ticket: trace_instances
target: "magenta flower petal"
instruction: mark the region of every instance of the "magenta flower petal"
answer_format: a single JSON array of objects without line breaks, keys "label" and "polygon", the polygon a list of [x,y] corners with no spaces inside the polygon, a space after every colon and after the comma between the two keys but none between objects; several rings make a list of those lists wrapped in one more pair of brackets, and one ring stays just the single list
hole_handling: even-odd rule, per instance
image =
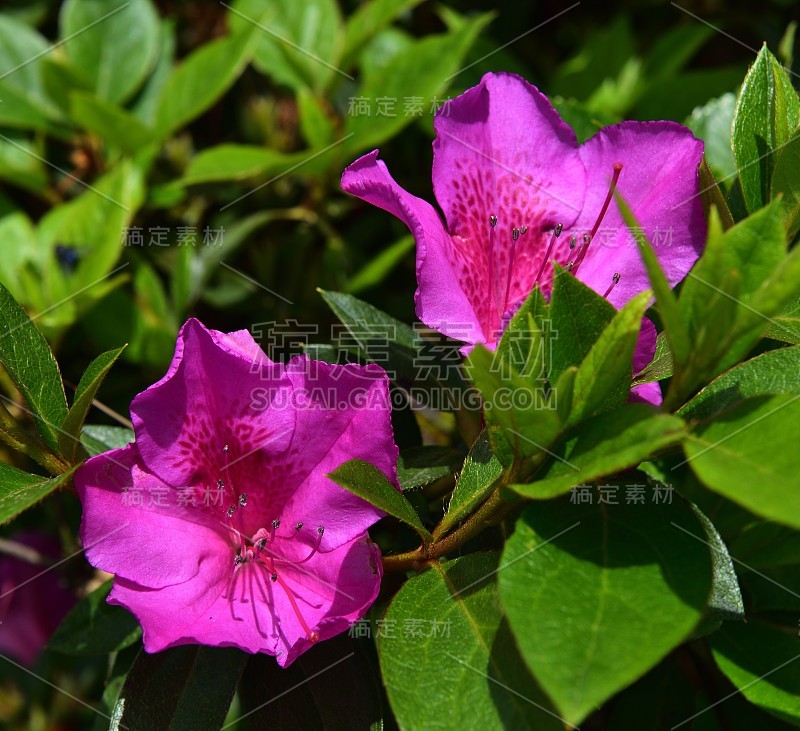
[{"label": "magenta flower petal", "polygon": [[[698,167],[702,159],[703,145],[687,128],[672,122],[625,122],[603,129],[583,144],[580,153],[589,174],[584,211],[575,226],[578,235],[591,231],[608,192],[615,162],[622,164],[617,189],[653,245],[670,284],[674,286],[685,276],[700,254],[705,238],[706,225],[699,193]],[[612,203],[602,220],[601,225],[577,271],[577,277],[601,294],[607,290],[615,273],[620,273],[620,279],[608,296],[610,303],[620,307],[636,294],[649,288],[649,281],[633,237],[626,226],[616,205]]]},{"label": "magenta flower petal", "polygon": [[319,640],[339,633],[364,613],[379,591],[381,569],[377,550],[365,532],[383,513],[332,482],[326,475],[348,459],[366,458],[396,483],[397,448],[393,441],[387,376],[379,366],[337,366],[296,358],[286,365],[271,362],[246,332],[222,334],[189,320],[179,335],[174,360],[165,378],[135,398],[131,408],[137,437],[133,445],[92,458],[76,473],[75,483],[84,506],[82,533],[86,555],[92,564],[117,575],[110,601],[125,606],[141,620],[148,651],[194,642],[276,654],[284,665]]},{"label": "magenta flower petal", "polygon": [[[479,341],[494,348],[512,313],[537,285],[549,296],[554,261],[565,266],[618,308],[649,285],[636,248],[609,193],[618,166],[616,186],[650,237],[671,284],[679,282],[697,258],[706,234],[699,194],[699,166],[704,146],[686,128],[672,122],[624,123],[606,128],[579,147],[571,130],[538,90],[514,74],[489,74],[477,85],[441,108],[435,119],[433,178],[435,194],[448,222],[446,229],[431,207],[397,187],[375,152],[353,163],[343,174],[342,189],[391,212],[406,222],[417,240],[417,316],[427,325],[466,343],[465,351]],[[421,214],[410,215],[402,203],[410,204]]]},{"label": "magenta flower petal", "polygon": [[[319,553],[305,564],[288,567],[280,573],[280,580],[272,582],[268,573],[246,566],[232,578],[229,563],[219,567],[213,562],[204,562],[197,580],[175,585],[156,591],[117,578],[108,602],[123,606],[135,615],[143,626],[145,650],[155,652],[178,645],[191,644],[234,646],[252,653],[263,652],[277,656],[278,663],[285,667],[315,643],[339,634],[360,618],[377,597],[381,575],[380,553],[374,544],[364,535],[326,554]],[[164,605],[170,606],[169,622],[164,621]],[[312,627],[317,634],[312,643],[307,636]],[[219,593],[220,579],[224,583],[224,591]],[[235,597],[235,601],[229,601],[229,593]]]},{"label": "magenta flower petal", "polygon": [[473,306],[465,291],[469,284],[460,280],[461,270],[455,263],[455,245],[434,208],[428,203],[408,193],[393,180],[383,161],[377,159],[377,150],[363,156],[349,166],[343,174],[341,184],[343,189],[391,213],[404,222],[415,236],[417,247],[417,273],[418,287],[415,297],[417,314],[424,323],[437,323],[436,329],[457,339],[463,339],[465,330],[473,342],[483,342],[483,334]]},{"label": "magenta flower petal", "polygon": [[[432,180],[436,197],[444,213],[454,244],[451,256],[489,342],[495,340],[505,313],[524,300],[533,288],[555,225],[569,226],[575,221],[583,205],[585,173],[574,132],[560,118],[545,96],[522,78],[512,74],[487,74],[478,86],[472,88],[448,104],[447,113],[436,115]],[[544,268],[541,278],[543,286],[548,289],[553,266]],[[427,296],[420,282],[421,297]]]}]

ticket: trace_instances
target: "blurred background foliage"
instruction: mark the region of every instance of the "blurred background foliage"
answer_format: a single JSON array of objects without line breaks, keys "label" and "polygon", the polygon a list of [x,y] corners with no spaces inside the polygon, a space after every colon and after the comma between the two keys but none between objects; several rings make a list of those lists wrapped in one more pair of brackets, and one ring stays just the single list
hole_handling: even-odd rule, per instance
[{"label": "blurred background foliage", "polygon": [[[726,194],[735,176],[729,131],[739,86],[763,41],[792,69],[795,25],[791,0],[762,0],[757,11],[746,2],[483,3],[410,0],[233,0],[229,3],[140,0],[10,0],[0,10],[0,279],[29,313],[55,349],[67,384],[75,384],[95,354],[129,344],[103,388],[103,402],[124,415],[131,397],[162,375],[172,355],[176,331],[189,314],[222,331],[292,321],[319,329],[310,339],[324,342],[335,319],[316,288],[354,293],[404,322],[413,322],[414,245],[401,223],[342,194],[338,182],[344,166],[377,146],[401,185],[432,200],[430,173],[433,108],[475,84],[486,71],[515,71],[542,88],[583,140],[602,126],[623,119],[671,119],[688,124],[705,141],[708,163]],[[60,728],[85,728],[81,709],[20,671],[14,674],[32,707],[29,728],[48,728],[45,717],[62,717]],[[46,652],[38,671],[83,698],[103,682],[102,658],[64,659]],[[79,507],[62,495],[24,514],[21,525],[59,525],[67,545],[73,545]],[[23,699],[3,686],[0,690],[0,718],[12,716]],[[13,386],[3,373],[2,391],[14,398]],[[20,456],[3,452],[4,462],[20,462]],[[114,423],[98,413],[93,422]]]}]

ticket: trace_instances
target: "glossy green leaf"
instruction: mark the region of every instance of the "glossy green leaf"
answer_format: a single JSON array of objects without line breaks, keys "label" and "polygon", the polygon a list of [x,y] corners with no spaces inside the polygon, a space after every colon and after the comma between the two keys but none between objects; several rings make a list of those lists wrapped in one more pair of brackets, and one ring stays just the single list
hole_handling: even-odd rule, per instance
[{"label": "glossy green leaf", "polygon": [[104,353],[93,360],[84,373],[78,385],[72,405],[60,428],[58,439],[61,453],[70,461],[75,460],[80,444],[80,435],[83,424],[88,414],[98,390],[105,377],[124,350],[124,346],[115,350]]},{"label": "glossy green leaf", "polygon": [[475,554],[444,563],[436,563],[428,571],[407,581],[396,595],[383,620],[382,627],[395,630],[380,638],[379,650],[382,674],[394,715],[402,729],[453,728],[468,730],[507,728],[535,731],[564,728],[521,661],[499,604],[495,575],[498,570],[498,554]]},{"label": "glossy green leaf", "polygon": [[169,649],[153,655],[140,651],[126,679],[112,714],[112,728],[133,731],[152,731],[156,729],[171,731],[206,728],[221,728],[227,714],[248,655],[237,648],[206,647],[192,645]]},{"label": "glossy green leaf", "polygon": [[92,0],[68,0],[62,5],[60,17],[60,32],[64,47],[72,65],[91,82],[97,96],[103,100],[117,103],[127,100],[139,87],[154,65],[158,54],[158,14],[150,0],[135,0],[107,2]]},{"label": "glossy green leaf", "polygon": [[424,486],[444,477],[448,477],[461,467],[464,461],[463,454],[449,447],[435,446],[422,446],[420,447],[411,447],[401,450],[397,468],[397,474],[400,487],[403,491]]},{"label": "glossy green leaf", "polygon": [[140,625],[133,615],[121,607],[107,604],[106,599],[113,586],[113,580],[111,578],[81,600],[64,619],[48,642],[48,649],[71,655],[100,655],[124,649],[140,639],[142,633]]},{"label": "glossy green leaf", "polygon": [[254,42],[254,33],[252,29],[243,33],[218,39],[204,45],[184,59],[171,73],[164,83],[157,105],[155,127],[160,137],[166,137],[199,115],[219,99],[240,75],[250,58]]},{"label": "glossy green leaf", "polygon": [[592,346],[576,372],[572,396],[572,410],[567,424],[574,424],[591,415],[622,405],[627,402],[631,386],[633,356],[642,325],[642,318],[651,298],[651,292],[645,291],[635,296],[617,313]]},{"label": "glossy green leaf", "polygon": [[[562,422],[556,407],[557,397],[548,387],[543,378],[529,378],[520,374],[518,370],[493,354],[481,345],[477,345],[470,354],[466,362],[466,368],[472,381],[482,395],[484,402],[484,413],[491,443],[499,461],[506,466],[517,460],[543,454],[561,432]],[[536,330],[531,323],[531,333]]]},{"label": "glossy green leaf", "polygon": [[301,729],[305,731],[327,731],[331,729],[377,731],[383,728],[383,708],[377,663],[369,638],[344,634],[319,643],[303,654],[287,668],[281,668],[271,656],[259,653],[249,659],[239,687],[243,713],[252,729]]},{"label": "glossy green leaf", "polygon": [[788,142],[797,127],[800,116],[800,102],[784,69],[764,45],[747,74],[738,97],[732,127],[732,147],[746,204],[749,211],[753,212],[762,207],[770,198],[770,184],[775,164],[775,152]]},{"label": "glossy green leaf", "polygon": [[546,470],[536,475],[536,480],[529,484],[514,484],[509,487],[527,498],[546,499],[568,492],[572,488],[634,467],[657,452],[680,442],[686,433],[683,423],[679,418],[657,412],[644,404],[630,404],[613,411],[596,416],[583,423],[574,435],[566,437],[551,453],[554,458]]},{"label": "glossy green leaf", "polygon": [[657,335],[656,349],[651,362],[640,372],[634,376],[633,385],[659,381],[668,378],[673,374],[674,366],[668,340],[664,331]]},{"label": "glossy green leaf", "polygon": [[368,462],[358,459],[352,459],[341,465],[327,476],[339,485],[383,511],[412,527],[425,540],[430,542],[431,536],[407,499],[387,478],[381,471]]},{"label": "glossy green leaf", "polygon": [[580,365],[604,330],[614,318],[616,311],[611,304],[564,269],[556,265],[554,281],[549,311],[552,322],[552,329],[555,336],[552,342],[552,367],[549,378],[554,382],[567,367]]},{"label": "glossy green leaf", "polygon": [[790,241],[795,237],[800,230],[800,136],[794,136],[776,155],[776,161],[771,182],[771,194],[773,198],[782,196],[781,207],[785,227]]},{"label": "glossy green leaf", "polygon": [[771,319],[763,333],[763,336],[792,344],[800,344],[800,295],[798,295],[778,314],[774,315]]},{"label": "glossy green leaf", "polygon": [[440,531],[446,532],[468,517],[491,493],[503,472],[502,466],[492,451],[487,432],[483,431],[469,452],[457,481],[446,513],[440,525]]},{"label": "glossy green leaf", "polygon": [[719,668],[750,702],[775,715],[796,725],[800,725],[800,646],[796,626],[782,629],[759,622],[753,622],[745,625],[728,625],[710,638],[714,658]]},{"label": "glossy green leaf", "polygon": [[81,435],[81,441],[89,454],[93,456],[114,449],[122,448],[134,441],[134,430],[123,427],[100,425],[84,425]]},{"label": "glossy green leaf", "polygon": [[501,598],[522,654],[532,672],[567,721],[578,725],[595,707],[645,673],[688,636],[701,617],[711,585],[711,561],[707,546],[677,529],[676,525],[702,536],[702,525],[684,502],[604,505],[575,505],[562,501],[549,501],[527,507],[503,553],[498,576]]},{"label": "glossy green leaf", "polygon": [[27,473],[0,462],[0,524],[6,523],[21,513],[31,507],[68,482],[74,469],[49,479],[41,476]]},{"label": "glossy green leaf", "polygon": [[684,442],[686,460],[703,483],[710,489],[721,494],[758,515],[796,528],[800,527],[800,493],[797,489],[798,462],[795,435],[796,425],[800,419],[800,394],[750,398],[740,402],[713,421],[699,425]]},{"label": "glossy green leaf", "polygon": [[782,394],[800,394],[800,346],[773,350],[746,361],[732,368],[714,380],[677,412],[684,418],[707,419],[736,404],[743,399],[758,396]]},{"label": "glossy green leaf", "polygon": [[704,142],[704,154],[715,176],[719,179],[720,183],[730,182],[731,178],[736,175],[736,167],[731,148],[731,128],[736,102],[736,96],[730,92],[718,98],[711,100],[701,107],[695,108],[690,117],[686,120],[686,124],[692,132]]},{"label": "glossy green leaf", "polygon": [[0,283],[0,362],[24,397],[37,428],[45,444],[53,450],[58,449],[58,427],[63,421],[67,412],[67,405],[59,368],[46,340],[4,286]]}]

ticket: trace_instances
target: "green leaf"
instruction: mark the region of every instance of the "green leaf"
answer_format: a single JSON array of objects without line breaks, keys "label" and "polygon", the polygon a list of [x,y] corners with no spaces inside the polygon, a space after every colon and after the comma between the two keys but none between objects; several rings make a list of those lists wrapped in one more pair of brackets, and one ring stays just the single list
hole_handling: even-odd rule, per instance
[{"label": "green leaf", "polygon": [[[704,534],[694,536],[699,540],[705,541],[711,550],[712,566],[712,589],[708,601],[708,606],[701,625],[706,624],[705,634],[717,629],[723,620],[746,621],[744,604],[738,579],[730,553],[719,532],[710,519],[692,503],[691,507],[704,527]],[[696,628],[695,635],[700,634]]]},{"label": "green leaf", "polygon": [[711,585],[711,560],[706,546],[675,527],[679,526],[701,536],[703,527],[686,503],[592,505],[550,501],[527,507],[503,553],[498,576],[501,598],[520,649],[531,671],[569,723],[579,724],[594,708],[645,673],[688,636],[701,617]]},{"label": "green leaf", "polygon": [[797,457],[795,431],[800,415],[800,394],[750,398],[740,402],[712,421],[698,426],[694,433],[684,441],[686,460],[703,483],[710,489],[721,494],[756,514],[796,528],[800,527],[800,493],[797,489],[797,474],[800,467]]},{"label": "green leaf", "polygon": [[350,57],[360,52],[367,43],[377,34],[401,15],[409,12],[423,1],[421,0],[372,0],[374,1],[359,5],[353,13],[348,17],[345,28],[344,44],[342,58],[346,60]]},{"label": "green leaf", "polygon": [[797,295],[785,308],[781,313],[774,316],[769,323],[763,333],[763,337],[765,337],[793,344],[800,344],[800,295]]},{"label": "green leaf", "polygon": [[340,12],[336,0],[309,0],[299,3],[292,0],[237,0],[229,10],[229,21],[234,33],[243,28],[256,28],[256,43],[254,51],[254,65],[263,73],[296,90],[305,86],[319,91],[339,77],[353,79],[338,67],[343,32]]},{"label": "green leaf", "polygon": [[668,340],[664,331],[657,335],[656,349],[652,360],[640,373],[636,374],[633,380],[633,385],[658,381],[668,378],[673,375],[673,362]]},{"label": "green leaf", "polygon": [[120,107],[85,92],[78,91],[70,94],[70,111],[73,121],[85,129],[98,135],[105,145],[117,147],[126,152],[134,152],[151,141],[153,133],[148,129],[134,116]]},{"label": "green leaf", "polygon": [[370,463],[359,459],[352,459],[341,465],[332,473],[327,476],[339,485],[383,511],[412,527],[426,542],[431,541],[432,537],[407,499],[386,477],[382,472]]},{"label": "green leaf", "polygon": [[36,30],[4,13],[0,18],[0,73],[3,77],[0,81],[0,125],[17,128],[47,130],[51,125],[51,120],[60,118],[58,110],[46,93],[42,79],[42,57],[46,54],[50,44]]},{"label": "green leaf", "polygon": [[579,366],[589,353],[592,347],[616,314],[616,309],[606,300],[560,266],[556,265],[552,294],[550,304],[550,315],[555,338],[552,343],[552,367],[549,375],[551,382],[555,382],[564,370],[571,366]]},{"label": "green leaf", "polygon": [[680,442],[686,434],[683,422],[676,417],[655,412],[652,408],[643,404],[631,404],[586,420],[575,434],[566,437],[551,453],[555,458],[544,472],[540,473],[533,483],[509,485],[510,489],[528,498],[547,499],[567,492],[572,488],[634,467],[660,450]]},{"label": "green leaf", "polygon": [[750,702],[766,711],[795,725],[800,725],[800,647],[796,627],[782,629],[759,622],[753,622],[745,625],[727,625],[710,638],[714,658],[719,668]]},{"label": "green leaf", "polygon": [[447,511],[440,525],[440,530],[445,533],[470,515],[489,495],[495,487],[503,472],[502,466],[492,451],[487,432],[483,431],[478,438],[469,453],[456,483]]},{"label": "green leaf", "polygon": [[415,240],[412,234],[400,239],[373,257],[355,274],[350,279],[347,286],[347,293],[356,294],[384,282],[391,272],[415,246]]},{"label": "green leaf", "polygon": [[736,102],[736,95],[729,92],[718,98],[710,100],[704,106],[695,108],[685,123],[695,135],[704,141],[704,154],[713,173],[722,182],[729,180],[736,175],[736,167],[731,148],[731,128]]},{"label": "green leaf", "polygon": [[334,124],[326,108],[326,102],[321,98],[316,96],[304,87],[298,91],[297,100],[300,129],[309,147],[316,148],[321,148],[331,144],[335,136]]},{"label": "green leaf", "polygon": [[800,136],[795,136],[778,152],[771,182],[771,194],[774,199],[782,195],[781,209],[788,239],[792,241],[800,230]]},{"label": "green leaf", "polygon": [[574,424],[591,415],[622,405],[627,402],[631,387],[633,366],[633,355],[639,336],[643,316],[651,298],[651,291],[644,291],[635,296],[617,313],[595,342],[578,368],[575,378],[572,399],[572,410],[567,424]]},{"label": "green leaf", "polygon": [[159,31],[157,11],[149,0],[131,0],[124,2],[105,3],[92,0],[67,0],[62,6],[60,18],[60,36],[71,63],[91,82],[96,94],[100,99],[114,103],[124,102],[137,90],[153,67],[157,59]]},{"label": "green leaf", "polygon": [[14,518],[25,510],[31,507],[63,485],[71,478],[74,469],[49,479],[41,476],[27,473],[0,462],[0,525]]},{"label": "green leaf", "polygon": [[484,402],[484,413],[491,442],[498,459],[504,466],[509,466],[515,461],[543,454],[561,432],[562,424],[556,407],[557,395],[548,389],[543,379],[530,379],[523,376],[514,367],[508,372],[506,364],[481,345],[477,345],[470,354],[466,362],[466,367],[471,379],[482,395]]},{"label": "green leaf", "polygon": [[397,471],[398,480],[401,490],[405,491],[424,486],[444,477],[448,477],[462,465],[464,459],[461,453],[449,447],[433,446],[422,446],[403,449],[398,460]]},{"label": "green leaf", "polygon": [[248,656],[237,648],[183,646],[152,654],[140,651],[126,679],[112,714],[112,727],[132,731],[152,731],[156,729],[175,731],[186,729],[221,728],[225,719]]},{"label": "green leaf", "polygon": [[[7,130],[0,140],[0,177],[13,185],[25,188],[40,193],[48,186],[48,175],[45,164],[36,156],[35,145],[29,140],[27,134]],[[1,225],[15,215],[10,214],[3,217]],[[25,256],[25,251],[20,251],[17,256]],[[19,216],[25,216],[20,211]]]},{"label": "green leaf", "polygon": [[249,61],[254,43],[254,33],[252,29],[241,34],[221,38],[205,44],[191,54],[177,67],[173,70],[165,82],[157,104],[155,126],[159,137],[167,137],[199,115],[220,98],[239,76]]},{"label": "green leaf", "polygon": [[800,346],[769,351],[740,364],[729,370],[714,380],[678,411],[679,415],[686,419],[705,420],[736,404],[743,399],[759,396],[782,394],[800,394]]},{"label": "green leaf", "polygon": [[4,286],[0,283],[0,362],[24,397],[37,428],[45,444],[52,450],[58,450],[58,427],[63,421],[67,413],[67,403],[57,362],[46,340]]},{"label": "green leaf", "polygon": [[473,729],[513,728],[522,731],[544,731],[564,728],[520,659],[499,604],[495,576],[498,570],[497,554],[475,554],[441,564],[435,563],[430,570],[407,581],[394,598],[383,620],[379,649],[382,674],[394,715],[402,729],[444,728]]},{"label": "green leaf", "polygon": [[749,211],[753,212],[765,205],[770,198],[770,183],[775,165],[775,152],[786,144],[798,126],[800,114],[800,103],[789,78],[783,68],[769,51],[765,44],[747,74],[738,97],[732,127],[732,148],[738,171],[745,202]]},{"label": "green leaf", "polygon": [[616,199],[621,215],[633,234],[642,257],[666,332],[675,366],[679,368],[685,364],[689,357],[690,345],[688,329],[678,306],[677,300],[654,251],[626,203],[620,196],[616,194]]},{"label": "green leaf", "polygon": [[114,449],[122,448],[134,441],[134,430],[123,427],[100,425],[85,425],[82,431],[81,440],[88,453],[92,456]]},{"label": "green leaf", "polygon": [[272,656],[257,654],[249,659],[238,690],[243,712],[251,729],[301,729],[305,731],[327,731],[331,729],[348,729],[368,731],[381,731],[384,727],[381,691],[376,658],[368,640],[340,635],[319,643],[303,654],[287,668],[280,667]]},{"label": "green leaf", "polygon": [[106,599],[113,587],[113,579],[110,579],[81,600],[67,615],[48,642],[48,649],[71,655],[100,655],[118,651],[130,646],[141,638],[141,628],[136,618],[123,608],[105,603]]},{"label": "green leaf", "polygon": [[75,460],[80,442],[81,429],[99,388],[108,372],[122,353],[126,346],[102,354],[93,360],[84,373],[78,385],[73,403],[61,426],[58,437],[60,452],[71,462]]},{"label": "green leaf", "polygon": [[309,157],[309,153],[285,153],[275,150],[251,145],[223,144],[203,150],[192,158],[180,182],[185,185],[232,180],[245,180],[258,175],[275,175],[286,171]]},{"label": "green leaf", "polygon": [[392,115],[355,114],[347,117],[345,128],[352,136],[345,146],[348,157],[367,149],[371,149],[393,136],[414,120],[416,116],[404,114],[404,100],[410,98],[422,99],[423,111],[428,110],[436,97],[444,93],[479,34],[491,20],[492,14],[481,14],[471,19],[458,29],[445,34],[428,36],[416,41],[393,58],[392,63],[366,78],[354,96],[366,98],[371,106],[377,111],[376,100],[382,98],[393,99],[401,105]]}]

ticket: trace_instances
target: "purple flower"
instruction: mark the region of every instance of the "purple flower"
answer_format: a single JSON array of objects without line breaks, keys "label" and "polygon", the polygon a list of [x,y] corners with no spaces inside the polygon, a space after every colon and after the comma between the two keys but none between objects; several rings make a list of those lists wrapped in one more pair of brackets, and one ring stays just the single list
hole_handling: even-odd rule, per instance
[{"label": "purple flower", "polygon": [[316,642],[338,634],[362,617],[377,596],[382,572],[379,551],[365,532],[383,513],[332,482],[326,475],[351,457],[369,460],[396,483],[397,448],[393,442],[387,374],[378,366],[330,365],[295,356],[287,365],[270,361],[246,330],[227,334],[208,329],[190,319],[179,333],[174,359],[165,377],[135,398],[131,406],[136,438],[134,445],[89,459],[74,479],[83,505],[82,539],[90,563],[117,576],[108,602],[124,606],[137,616],[143,628],[145,650],[153,652],[190,642],[274,654],[285,667]]},{"label": "purple flower", "polygon": [[[56,572],[12,556],[2,556],[0,560],[0,653],[9,655],[26,666],[33,667],[40,653],[48,640],[75,602],[74,596],[63,584]],[[24,531],[11,536],[13,541],[34,551],[41,556],[58,559],[60,552],[58,542],[49,536],[31,531]]]},{"label": "purple flower", "polygon": [[683,278],[696,260],[705,240],[705,225],[699,193],[699,168],[704,146],[688,129],[674,122],[625,122],[605,128],[582,144],[540,91],[517,75],[489,73],[476,85],[440,109],[435,119],[433,187],[445,221],[432,206],[398,186],[374,150],[349,166],[342,177],[343,189],[399,217],[414,234],[417,244],[416,314],[424,324],[471,346],[481,342],[493,349],[511,315],[537,285],[549,296],[555,260],[619,308],[650,285],[637,249],[612,197],[615,187],[630,206],[651,241],[672,286]]}]

